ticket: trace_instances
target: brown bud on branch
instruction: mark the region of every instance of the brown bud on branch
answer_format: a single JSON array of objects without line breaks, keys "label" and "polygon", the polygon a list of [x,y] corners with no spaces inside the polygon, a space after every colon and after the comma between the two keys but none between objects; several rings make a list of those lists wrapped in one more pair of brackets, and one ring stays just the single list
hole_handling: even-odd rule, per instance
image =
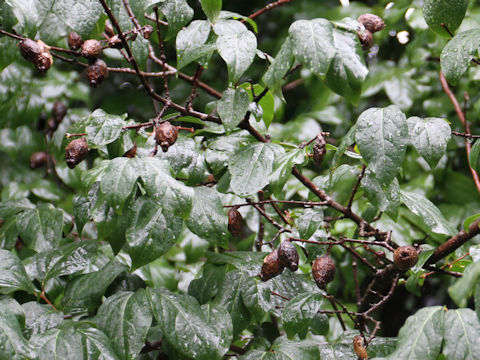
[{"label": "brown bud on branch", "polygon": [[88,147],[87,143],[86,138],[79,138],[72,141],[68,144],[66,148],[65,157],[68,167],[72,169],[82,161],[84,160],[88,153]]}]

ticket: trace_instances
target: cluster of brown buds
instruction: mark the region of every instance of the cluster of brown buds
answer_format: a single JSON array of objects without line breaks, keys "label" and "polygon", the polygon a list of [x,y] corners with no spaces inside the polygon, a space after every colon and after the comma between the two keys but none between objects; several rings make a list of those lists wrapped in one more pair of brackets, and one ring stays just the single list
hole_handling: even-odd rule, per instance
[{"label": "cluster of brown buds", "polygon": [[25,59],[34,64],[36,69],[41,73],[46,73],[53,63],[53,59],[50,53],[50,47],[40,40],[35,41],[31,39],[25,38],[19,42],[19,46],[21,54]]},{"label": "cluster of brown buds", "polygon": [[298,269],[299,259],[299,255],[294,245],[289,241],[283,241],[279,247],[275,249],[265,257],[261,270],[260,277],[262,281],[266,281],[276,276],[281,274],[286,267],[292,271],[296,271]]},{"label": "cluster of brown buds", "polygon": [[359,32],[358,36],[362,46],[362,49],[367,50],[373,46],[374,42],[373,37],[373,33],[380,31],[385,28],[385,24],[383,20],[379,16],[372,14],[362,14],[357,20],[366,28],[363,32]]}]

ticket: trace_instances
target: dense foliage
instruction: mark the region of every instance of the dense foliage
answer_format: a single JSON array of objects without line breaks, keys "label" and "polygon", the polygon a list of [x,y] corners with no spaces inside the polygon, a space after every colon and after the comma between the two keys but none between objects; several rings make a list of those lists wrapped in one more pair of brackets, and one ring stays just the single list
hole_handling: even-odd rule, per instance
[{"label": "dense foliage", "polygon": [[405,0],[395,1],[279,0],[269,4],[257,1],[188,0],[3,0],[0,9],[0,359],[343,359],[480,359],[480,190],[480,138],[478,83],[480,76],[480,5],[468,0]]}]

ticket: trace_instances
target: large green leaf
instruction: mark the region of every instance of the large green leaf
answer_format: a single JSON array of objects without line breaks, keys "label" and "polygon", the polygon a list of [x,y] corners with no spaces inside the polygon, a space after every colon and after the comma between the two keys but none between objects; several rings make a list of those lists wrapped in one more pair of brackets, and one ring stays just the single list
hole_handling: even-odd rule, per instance
[{"label": "large green leaf", "polygon": [[214,50],[211,44],[206,44],[210,33],[211,26],[206,20],[195,20],[179,32],[176,38],[177,64],[178,69],[181,69],[193,61],[196,61]]},{"label": "large green leaf", "polygon": [[216,21],[220,14],[222,7],[222,0],[201,0],[201,5],[204,12],[209,20],[213,23]]},{"label": "large green leaf", "polygon": [[442,25],[443,23],[451,32],[455,32],[462,22],[466,12],[469,0],[425,0],[424,2],[423,11],[426,22],[432,31],[444,37],[449,37],[450,35]]},{"label": "large green leaf", "polygon": [[299,20],[295,22],[290,26],[289,30],[294,56],[307,68],[322,79],[324,78],[336,53],[334,36],[333,35],[333,26],[328,20],[319,18],[311,20]]},{"label": "large green leaf", "polygon": [[289,340],[284,336],[277,338],[272,345],[271,348],[266,347],[252,350],[248,352],[240,357],[241,360],[256,360],[260,359],[265,360],[288,360],[292,359],[313,360],[320,359],[319,345],[315,341],[309,340]]},{"label": "large green leaf", "polygon": [[0,303],[0,357],[5,360],[10,359],[14,360],[35,359],[35,350],[31,345],[24,337],[20,325],[16,316],[4,305]]},{"label": "large green leaf", "polygon": [[196,187],[194,190],[193,206],[191,211],[190,216],[186,222],[187,227],[195,234],[201,238],[208,241],[213,244],[219,244],[223,246],[227,246],[227,242],[230,237],[227,227],[228,225],[228,219],[227,214],[218,195],[217,189],[206,187]]},{"label": "large green leaf", "polygon": [[281,88],[281,87],[285,81],[284,77],[292,66],[294,61],[293,47],[291,41],[290,37],[287,37],[283,43],[277,55],[273,61],[264,75],[262,79],[266,86],[273,92]]},{"label": "large green leaf", "polygon": [[70,29],[76,32],[80,35],[85,38],[91,33],[100,17],[103,9],[99,1],[92,0],[80,1],[70,0],[63,0],[61,1],[55,1],[52,9],[51,10],[57,17],[61,21]]},{"label": "large green leaf", "polygon": [[229,158],[229,170],[232,176],[230,185],[235,194],[241,196],[245,196],[253,194],[260,190],[268,184],[268,177],[272,170],[274,158],[274,152],[269,144],[258,143],[249,145],[242,148]]},{"label": "large green leaf", "polygon": [[186,0],[166,0],[158,4],[159,9],[165,16],[167,20],[168,24],[168,32],[167,36],[164,40],[168,40],[171,38],[185,25],[192,19],[194,11],[189,5]]},{"label": "large green leaf", "polygon": [[219,115],[226,130],[227,131],[231,131],[236,128],[238,124],[242,121],[245,115],[249,108],[250,100],[248,95],[246,91],[240,87],[236,89],[227,89],[222,95],[222,99],[218,101],[217,106],[217,110]]},{"label": "large green leaf", "polygon": [[165,289],[159,289],[155,290],[147,290],[153,313],[161,329],[165,339],[175,350],[187,357],[201,360],[220,359],[227,351],[232,340],[232,323],[230,317],[226,311],[219,307],[213,307],[209,305],[200,306],[196,300],[191,296],[174,294]]},{"label": "large green leaf", "polygon": [[388,359],[432,360],[436,360],[438,355],[440,354],[444,332],[444,315],[445,311],[443,307],[438,306],[426,307],[421,309],[407,319],[405,323],[400,330],[398,337],[398,342],[395,352],[388,356]]},{"label": "large green leaf", "polygon": [[359,117],[357,121],[356,132],[356,139],[358,147],[362,156],[367,163],[370,170],[375,173],[377,178],[383,186],[389,185],[393,180],[400,169],[405,155],[406,146],[408,142],[408,128],[405,116],[397,106],[392,105],[385,108],[371,108],[363,112]]},{"label": "large green leaf", "polygon": [[286,304],[282,314],[282,323],[289,338],[292,338],[295,334],[299,334],[300,338],[305,338],[310,323],[317,312],[321,307],[323,303],[323,298],[322,294],[318,292],[319,293],[305,294],[301,294],[293,298]]},{"label": "large green leaf", "polygon": [[349,100],[354,104],[358,104],[361,93],[363,83],[369,71],[364,63],[362,50],[356,34],[342,30],[334,29],[333,34],[336,52],[325,78],[327,86],[334,91]]},{"label": "large green leaf", "polygon": [[429,164],[433,169],[445,152],[451,136],[451,129],[448,123],[444,119],[438,118],[427,118],[423,119],[418,117],[409,117],[407,121],[409,132],[410,141],[420,154]]},{"label": "large green leaf", "polygon": [[0,39],[0,72],[18,58],[18,51],[15,46],[16,42],[16,40],[6,37],[4,37]]},{"label": "large green leaf", "polygon": [[196,298],[200,304],[204,304],[211,301],[212,299],[217,293],[220,287],[223,283],[223,280],[225,276],[226,268],[225,266],[219,266],[211,264],[204,265],[202,276],[198,278],[191,281],[188,288],[188,294]]},{"label": "large green leaf", "polygon": [[441,67],[442,71],[447,79],[452,85],[456,85],[460,79],[467,70],[468,69],[472,59],[477,55],[480,44],[480,29],[472,29],[467,31],[459,33],[451,39],[443,49],[440,57]]},{"label": "large green leaf", "polygon": [[175,243],[181,232],[183,223],[182,219],[171,214],[169,210],[150,197],[138,197],[126,215],[130,220],[130,225],[126,231],[126,250],[131,256],[133,270],[154,260],[168,251]]},{"label": "large green leaf", "polygon": [[447,311],[445,318],[445,324],[444,343],[442,352],[448,360],[476,360],[480,359],[480,323],[476,315],[475,311],[467,308],[462,309],[456,309]]},{"label": "large green leaf", "polygon": [[404,190],[400,190],[400,199],[415,215],[419,216],[428,227],[430,227],[433,232],[452,236],[457,233],[456,229],[448,222],[437,207],[433,203],[420,193],[414,192],[409,192]]},{"label": "large green leaf", "polygon": [[96,316],[95,321],[98,326],[112,341],[112,346],[118,354],[121,354],[123,359],[136,359],[145,343],[146,337],[152,321],[152,315],[150,305],[145,291],[142,289],[134,293],[132,292],[120,292],[113,295],[106,299],[100,307]]},{"label": "large green leaf", "polygon": [[0,249],[0,294],[8,294],[18,290],[24,290],[32,294],[37,290],[29,279],[23,265],[17,256],[9,251]]},{"label": "large green leaf", "polygon": [[314,207],[312,208],[308,208],[303,211],[303,214],[300,215],[296,223],[297,223],[299,234],[302,239],[308,240],[321,226],[323,219],[323,208],[319,207]]},{"label": "large green leaf", "polygon": [[398,180],[394,179],[390,185],[386,188],[382,187],[372,171],[366,169],[365,175],[361,181],[361,185],[365,193],[365,195],[372,204],[379,210],[386,213],[393,219],[397,219],[398,212],[400,205],[400,189]]},{"label": "large green leaf", "polygon": [[108,144],[120,137],[124,123],[124,118],[117,115],[113,115],[107,114],[103,109],[97,109],[89,116],[86,122],[87,143],[90,148],[97,148]]},{"label": "large green leaf", "polygon": [[279,194],[282,190],[289,177],[291,176],[291,172],[294,166],[298,164],[302,164],[305,160],[306,154],[304,149],[297,148],[282,154],[276,156],[273,166],[273,170],[269,177],[270,185],[274,193]]},{"label": "large green leaf", "polygon": [[247,30],[230,34],[222,35],[218,36],[216,43],[217,49],[218,52],[227,65],[228,70],[229,80],[232,83],[237,83],[238,81],[252,63],[256,53],[257,47],[257,40],[255,36],[252,32]]},{"label": "large green leaf", "polygon": [[479,284],[480,274],[480,262],[474,262],[467,266],[464,270],[464,274],[462,278],[455,281],[453,285],[449,287],[448,292],[450,296],[455,302],[458,306],[463,307],[467,307],[467,302],[469,298],[472,294],[475,288],[475,284]]},{"label": "large green leaf", "polygon": [[64,314],[54,309],[51,305],[45,304],[40,304],[34,301],[24,303],[21,307],[24,312],[25,316],[25,330],[24,332],[27,337],[31,337],[32,335],[41,334],[52,328],[56,327],[61,324],[64,320]]}]

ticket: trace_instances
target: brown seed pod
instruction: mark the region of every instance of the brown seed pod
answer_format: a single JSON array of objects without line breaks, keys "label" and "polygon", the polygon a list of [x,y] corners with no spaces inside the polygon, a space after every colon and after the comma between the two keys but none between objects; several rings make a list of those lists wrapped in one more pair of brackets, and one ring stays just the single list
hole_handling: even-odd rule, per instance
[{"label": "brown seed pod", "polygon": [[96,59],[97,58],[101,56],[102,52],[102,47],[101,43],[97,40],[93,39],[90,39],[85,41],[82,45],[81,49],[81,55],[86,58],[90,60]]},{"label": "brown seed pod", "polygon": [[60,101],[56,101],[53,106],[52,109],[52,115],[54,120],[58,123],[60,123],[63,119],[65,116],[67,112],[67,106],[63,103]]},{"label": "brown seed pod", "polygon": [[45,152],[36,152],[31,155],[29,164],[31,169],[35,169],[46,165],[48,161],[48,154]]},{"label": "brown seed pod", "polygon": [[321,164],[326,153],[326,144],[325,140],[322,135],[318,135],[316,140],[313,146],[313,159],[316,165],[320,165]]},{"label": "brown seed pod", "polygon": [[326,285],[331,282],[334,278],[335,274],[335,264],[331,258],[327,254],[317,258],[314,262],[312,266],[312,274],[315,281],[317,285],[320,289],[325,289]]},{"label": "brown seed pod", "polygon": [[356,354],[359,358],[363,360],[368,358],[367,350],[366,350],[364,338],[360,335],[356,335],[353,339],[353,347]]},{"label": "brown seed pod", "polygon": [[265,257],[262,267],[260,277],[262,281],[266,281],[282,273],[284,269],[284,265],[280,262],[278,254],[278,249],[274,249],[272,252]]},{"label": "brown seed pod", "polygon": [[100,59],[96,59],[95,61],[90,64],[87,68],[87,77],[91,86],[96,87],[104,81],[108,76],[108,70],[107,65],[104,61]]},{"label": "brown seed pod", "polygon": [[178,131],[176,127],[172,125],[169,121],[165,121],[158,125],[155,129],[155,139],[157,144],[161,147],[163,152],[167,152],[169,147],[175,143],[177,139],[178,135]]},{"label": "brown seed pod", "polygon": [[243,218],[237,208],[233,207],[228,211],[228,229],[230,233],[234,236],[239,236],[240,233],[243,225]]},{"label": "brown seed pod", "polygon": [[24,39],[20,41],[19,45],[22,56],[27,60],[33,63],[38,71],[41,73],[45,73],[49,69],[53,63],[53,59],[49,51],[50,49],[44,42],[40,40],[34,41],[30,39]]},{"label": "brown seed pod", "polygon": [[69,143],[66,148],[65,157],[68,167],[72,169],[82,161],[84,160],[87,155],[89,149],[87,143],[86,138],[78,138]]},{"label": "brown seed pod", "polygon": [[358,37],[359,39],[363,50],[368,50],[373,46],[374,42],[373,36],[371,32],[369,30],[365,30],[363,33],[358,33]]},{"label": "brown seed pod", "polygon": [[153,27],[150,25],[145,25],[143,28],[142,34],[145,39],[149,39],[151,35],[153,32]]},{"label": "brown seed pod", "polygon": [[115,35],[113,27],[109,19],[105,22],[105,26],[104,30],[105,34],[109,37],[111,37]]},{"label": "brown seed pod", "polygon": [[71,31],[68,35],[67,41],[68,45],[71,50],[77,50],[81,48],[83,43],[83,40],[81,36],[74,31]]},{"label": "brown seed pod", "polygon": [[108,44],[110,48],[119,49],[123,47],[123,43],[121,39],[118,35],[113,35],[115,36],[110,37],[108,41]]},{"label": "brown seed pod", "polygon": [[28,38],[24,39],[19,42],[19,48],[22,55],[25,59],[31,62],[35,62],[38,56],[40,55],[41,51],[40,45],[35,41]]},{"label": "brown seed pod", "polygon": [[296,271],[298,269],[299,259],[299,255],[294,245],[289,241],[285,241],[280,244],[278,251],[278,255],[281,263],[292,271]]},{"label": "brown seed pod", "polygon": [[418,254],[416,248],[410,245],[405,245],[407,246],[402,246],[397,248],[394,252],[394,264],[396,268],[400,270],[405,271],[413,267],[417,263],[418,259]]},{"label": "brown seed pod", "polygon": [[123,154],[123,157],[132,158],[136,156],[137,150],[137,144],[135,143],[133,147]]},{"label": "brown seed pod", "polygon": [[367,13],[367,14],[360,15],[357,20],[362,24],[363,24],[366,29],[372,33],[374,33],[380,31],[385,28],[385,24],[384,22],[379,16],[372,14]]}]

